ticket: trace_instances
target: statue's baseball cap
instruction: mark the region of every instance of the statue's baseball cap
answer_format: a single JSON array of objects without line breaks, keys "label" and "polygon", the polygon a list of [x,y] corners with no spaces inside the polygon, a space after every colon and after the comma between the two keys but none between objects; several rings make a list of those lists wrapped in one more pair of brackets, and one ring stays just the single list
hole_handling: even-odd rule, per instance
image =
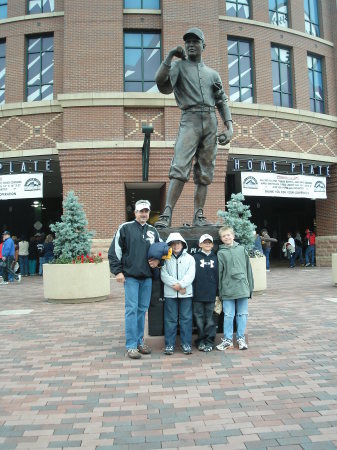
[{"label": "statue's baseball cap", "polygon": [[204,241],[209,240],[212,242],[213,242],[213,237],[211,235],[207,234],[203,234],[199,239],[199,244],[203,243]]},{"label": "statue's baseball cap", "polygon": [[140,211],[144,209],[148,209],[149,210],[151,209],[151,205],[149,201],[147,200],[140,200],[135,203],[135,211]]},{"label": "statue's baseball cap", "polygon": [[198,28],[191,28],[187,30],[187,31],[183,36],[183,40],[185,41],[189,35],[194,35],[203,42],[205,42],[205,40],[204,33]]}]

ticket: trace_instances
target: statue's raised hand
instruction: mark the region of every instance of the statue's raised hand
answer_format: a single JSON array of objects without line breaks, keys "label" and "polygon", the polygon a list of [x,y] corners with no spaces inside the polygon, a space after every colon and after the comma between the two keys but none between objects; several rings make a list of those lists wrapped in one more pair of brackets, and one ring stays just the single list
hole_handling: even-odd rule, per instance
[{"label": "statue's raised hand", "polygon": [[178,46],[170,51],[171,55],[183,60],[186,60],[187,58],[186,53],[183,47],[179,45],[180,46]]}]

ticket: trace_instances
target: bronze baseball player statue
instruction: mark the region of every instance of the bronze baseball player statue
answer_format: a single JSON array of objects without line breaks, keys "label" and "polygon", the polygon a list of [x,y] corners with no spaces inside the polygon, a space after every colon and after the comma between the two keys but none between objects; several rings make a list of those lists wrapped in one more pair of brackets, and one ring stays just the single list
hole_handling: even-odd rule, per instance
[{"label": "bronze baseball player statue", "polygon": [[[156,73],[156,82],[160,92],[166,94],[174,93],[177,104],[182,112],[179,129],[174,151],[174,155],[169,172],[170,184],[168,189],[166,205],[155,226],[159,228],[170,227],[174,207],[182,192],[185,183],[189,178],[194,156],[195,162],[193,167],[195,188],[193,226],[200,226],[211,225],[204,216],[203,210],[207,194],[207,186],[212,183],[217,149],[217,142],[221,145],[225,145],[230,141],[233,134],[232,118],[228,105],[228,99],[223,89],[220,75],[214,70],[205,65],[202,60],[202,53],[205,48],[205,40],[203,32],[197,28],[191,28],[184,34],[185,48],[178,46],[170,51]],[[215,111],[216,106],[226,129],[217,135],[217,119]],[[173,57],[179,58],[172,62]]]}]

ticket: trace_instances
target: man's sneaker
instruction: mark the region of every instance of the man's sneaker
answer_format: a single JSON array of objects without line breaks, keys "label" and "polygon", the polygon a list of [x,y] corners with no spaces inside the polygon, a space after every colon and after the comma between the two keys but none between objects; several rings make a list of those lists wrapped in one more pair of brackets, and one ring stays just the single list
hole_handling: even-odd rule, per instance
[{"label": "man's sneaker", "polygon": [[192,354],[192,350],[190,345],[184,344],[181,346],[183,353],[187,355]]},{"label": "man's sneaker", "polygon": [[210,345],[205,345],[204,350],[202,351],[207,352],[211,352],[213,349],[214,348]]},{"label": "man's sneaker", "polygon": [[239,350],[244,350],[248,349],[248,346],[244,338],[240,338],[237,340],[238,344]]},{"label": "man's sneaker", "polygon": [[310,263],[306,263],[305,266],[305,267],[309,267],[310,265]]},{"label": "man's sneaker", "polygon": [[0,281],[0,285],[8,285],[8,281],[2,281],[1,283]]},{"label": "man's sneaker", "polygon": [[217,350],[222,351],[223,351],[229,348],[233,348],[233,344],[232,340],[228,339],[224,338],[226,339],[222,339],[222,342],[218,345],[216,347]]},{"label": "man's sneaker", "polygon": [[174,347],[172,346],[166,346],[164,352],[164,354],[169,355],[173,355],[174,351]]},{"label": "man's sneaker", "polygon": [[144,355],[152,354],[151,353],[151,349],[148,345],[143,342],[142,344],[139,344],[137,348],[139,352],[140,353]]},{"label": "man's sneaker", "polygon": [[204,351],[205,347],[205,344],[204,343],[200,343],[198,346],[198,350],[200,351]]},{"label": "man's sneaker", "polygon": [[141,354],[139,353],[138,349],[134,348],[130,349],[128,349],[127,352],[128,357],[132,359],[139,359],[141,358]]}]

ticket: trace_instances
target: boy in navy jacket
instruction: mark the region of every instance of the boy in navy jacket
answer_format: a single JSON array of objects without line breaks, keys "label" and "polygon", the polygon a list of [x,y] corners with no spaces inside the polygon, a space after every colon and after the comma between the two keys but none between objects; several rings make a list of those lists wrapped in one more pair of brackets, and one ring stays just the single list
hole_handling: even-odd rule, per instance
[{"label": "boy in navy jacket", "polygon": [[216,325],[213,319],[213,314],[218,285],[218,266],[217,257],[213,250],[213,238],[210,234],[205,234],[200,237],[199,242],[200,251],[194,255],[196,266],[196,275],[193,284],[193,316],[197,329],[198,337],[195,342],[199,351],[209,352],[213,350],[216,331]]}]

